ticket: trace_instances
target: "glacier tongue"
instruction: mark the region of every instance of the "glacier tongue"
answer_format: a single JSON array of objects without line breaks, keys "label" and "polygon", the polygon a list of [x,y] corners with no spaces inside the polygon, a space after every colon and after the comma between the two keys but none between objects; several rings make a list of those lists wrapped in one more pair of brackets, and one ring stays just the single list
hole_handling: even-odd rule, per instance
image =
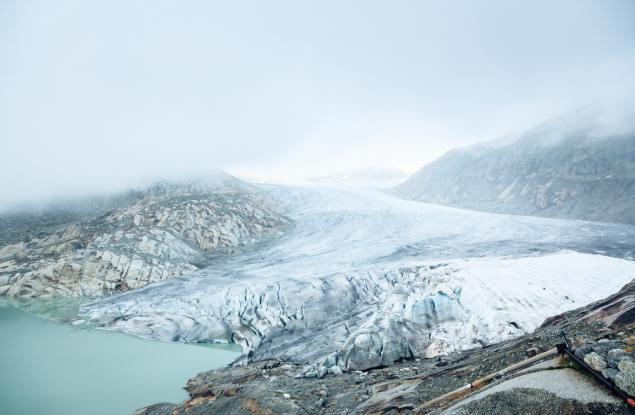
[{"label": "glacier tongue", "polygon": [[219,262],[207,269],[94,302],[83,307],[82,316],[101,326],[166,341],[234,341],[244,346],[243,362],[270,357],[311,365],[306,376],[321,375],[328,369],[360,370],[388,365],[401,358],[428,357],[503,340],[535,329],[545,318],[605,297],[635,277],[634,261],[593,254],[600,251],[619,256],[632,255],[635,238],[634,226],[531,218],[472,212],[399,200],[384,194],[356,189],[269,187],[270,194],[286,206],[295,225],[286,237],[263,249]]}]

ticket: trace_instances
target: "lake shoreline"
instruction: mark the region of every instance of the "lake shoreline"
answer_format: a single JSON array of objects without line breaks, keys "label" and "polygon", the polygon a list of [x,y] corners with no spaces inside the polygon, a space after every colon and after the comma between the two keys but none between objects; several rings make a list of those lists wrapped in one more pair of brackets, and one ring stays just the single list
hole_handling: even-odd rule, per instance
[{"label": "lake shoreline", "polygon": [[[55,301],[19,300],[20,308],[15,301],[0,301],[0,347],[3,351],[0,361],[3,368],[0,374],[0,412],[17,415],[38,413],[57,414],[128,414],[140,407],[158,400],[181,401],[187,397],[181,386],[187,379],[211,367],[223,367],[241,354],[239,346],[228,344],[185,344],[158,342],[110,330],[102,330],[87,326],[68,324],[71,309],[81,300],[69,301],[56,299]],[[54,304],[59,306],[56,312]]]}]

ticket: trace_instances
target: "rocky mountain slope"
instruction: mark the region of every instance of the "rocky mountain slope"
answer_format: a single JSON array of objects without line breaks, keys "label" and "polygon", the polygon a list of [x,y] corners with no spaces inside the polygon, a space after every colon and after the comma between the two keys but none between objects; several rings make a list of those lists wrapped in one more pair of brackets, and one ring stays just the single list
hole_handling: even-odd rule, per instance
[{"label": "rocky mountain slope", "polygon": [[72,198],[53,200],[42,206],[32,205],[16,206],[0,213],[0,247],[21,242],[28,242],[35,238],[43,239],[62,227],[75,223],[86,222],[103,215],[113,210],[120,209],[135,203],[144,197],[145,191],[137,189],[108,195],[96,195],[79,198]]},{"label": "rocky mountain slope", "polygon": [[618,128],[603,121],[602,112],[590,109],[586,109],[552,120],[521,134],[451,151],[432,163],[424,167],[395,189],[401,197],[432,203],[493,212],[629,223],[635,223],[635,129],[622,122]]},{"label": "rocky mountain slope", "polygon": [[[91,206],[75,209],[57,210],[48,213],[49,217],[44,228],[28,225],[15,215],[4,219],[2,232],[4,240],[14,242],[19,229],[27,230],[37,235],[27,240],[0,246],[0,295],[22,297],[41,296],[95,296],[142,287],[150,283],[196,270],[213,255],[234,250],[283,233],[289,222],[269,205],[255,189],[233,178],[226,176],[205,182],[165,183],[99,204],[91,210]],[[103,206],[114,208],[104,212]]]}]

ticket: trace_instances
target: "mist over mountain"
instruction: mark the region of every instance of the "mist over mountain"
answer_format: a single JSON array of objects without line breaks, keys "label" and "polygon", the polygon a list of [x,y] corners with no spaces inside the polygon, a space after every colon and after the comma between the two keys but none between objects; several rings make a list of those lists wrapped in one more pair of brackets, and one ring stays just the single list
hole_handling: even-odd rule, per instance
[{"label": "mist over mountain", "polygon": [[522,133],[463,148],[452,150],[437,160],[425,166],[396,188],[397,193],[404,197],[425,202],[493,212],[614,222],[635,223],[635,127],[634,118],[624,112],[619,114],[595,108],[584,108],[567,115],[550,120]]},{"label": "mist over mountain", "polygon": [[311,177],[307,178],[308,181],[318,183],[326,183],[370,181],[384,181],[402,179],[407,178],[409,174],[403,170],[395,168],[385,168],[375,167],[351,171],[340,172],[335,174],[329,175]]},{"label": "mist over mountain", "polygon": [[282,233],[288,222],[272,209],[252,186],[225,174],[221,173],[200,181],[160,182],[146,188],[115,195],[60,202],[41,211],[0,217],[0,295],[20,297],[83,296],[95,296],[142,287],[152,282],[196,271],[211,256],[232,251]]},{"label": "mist over mountain", "polygon": [[484,1],[446,0],[278,2],[155,1],[3,0],[0,9],[0,415],[349,414],[630,414],[635,406],[635,0]]}]

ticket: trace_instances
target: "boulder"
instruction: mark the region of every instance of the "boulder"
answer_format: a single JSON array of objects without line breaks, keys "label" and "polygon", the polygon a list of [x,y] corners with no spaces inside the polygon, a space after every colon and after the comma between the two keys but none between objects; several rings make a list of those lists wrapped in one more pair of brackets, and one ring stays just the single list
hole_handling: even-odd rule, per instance
[{"label": "boulder", "polygon": [[607,367],[607,363],[606,363],[605,359],[595,352],[591,352],[584,357],[584,362],[586,363],[592,368],[596,371],[600,372]]}]

